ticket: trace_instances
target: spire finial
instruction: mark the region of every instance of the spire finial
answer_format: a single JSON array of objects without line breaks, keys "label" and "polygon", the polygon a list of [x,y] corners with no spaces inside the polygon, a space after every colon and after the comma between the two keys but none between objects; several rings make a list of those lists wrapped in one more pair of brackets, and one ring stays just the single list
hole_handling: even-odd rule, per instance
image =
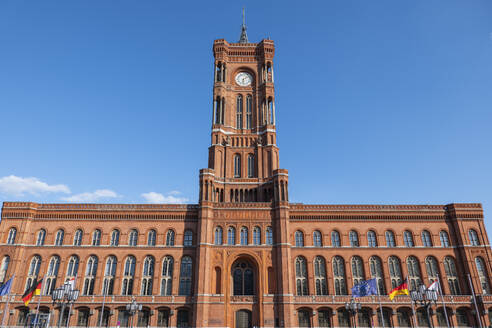
[{"label": "spire finial", "polygon": [[246,31],[245,16],[245,10],[243,6],[242,14],[242,18],[243,20],[241,28],[241,33],[240,38],[238,42],[241,43],[249,43]]}]

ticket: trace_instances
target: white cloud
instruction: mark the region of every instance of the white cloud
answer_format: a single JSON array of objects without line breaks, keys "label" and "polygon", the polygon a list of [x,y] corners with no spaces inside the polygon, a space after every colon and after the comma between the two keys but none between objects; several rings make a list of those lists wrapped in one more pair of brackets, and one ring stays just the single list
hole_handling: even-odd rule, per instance
[{"label": "white cloud", "polygon": [[0,178],[0,192],[7,194],[11,194],[17,196],[22,196],[26,194],[29,194],[37,196],[43,193],[61,193],[70,194],[70,190],[67,186],[62,184],[54,185],[50,185],[34,177],[30,177],[26,178],[11,175]]},{"label": "white cloud", "polygon": [[97,190],[93,192],[88,192],[77,194],[67,197],[62,197],[61,199],[66,201],[69,202],[94,202],[102,199],[115,198],[119,197],[119,195],[113,191],[108,189],[100,189],[102,190]]},{"label": "white cloud", "polygon": [[175,204],[188,202],[190,200],[184,197],[178,197],[176,196],[182,193],[178,191],[172,191],[164,195],[160,193],[154,192],[142,193],[141,196],[149,203],[155,203],[153,204],[160,203]]}]

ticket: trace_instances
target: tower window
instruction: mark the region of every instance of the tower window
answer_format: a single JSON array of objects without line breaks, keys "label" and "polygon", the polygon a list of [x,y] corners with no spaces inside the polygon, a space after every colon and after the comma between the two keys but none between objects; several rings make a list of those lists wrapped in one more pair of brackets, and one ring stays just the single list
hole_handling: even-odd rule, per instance
[{"label": "tower window", "polygon": [[238,178],[241,177],[241,156],[238,154],[237,153],[234,157],[234,177]]},{"label": "tower window", "polygon": [[228,241],[228,245],[235,245],[235,229],[234,227],[230,227],[229,226],[227,235]]},{"label": "tower window", "polygon": [[246,129],[251,129],[252,117],[252,99],[251,95],[248,95],[246,99]]},{"label": "tower window", "polygon": [[253,244],[256,245],[260,245],[261,243],[261,231],[259,227],[255,227],[253,230]]},{"label": "tower window", "polygon": [[246,227],[242,227],[240,233],[240,244],[243,245],[248,245],[248,229]]},{"label": "tower window", "polygon": [[248,162],[247,160],[248,168],[248,178],[250,178],[254,177],[254,155],[250,155],[252,154],[248,155]]},{"label": "tower window", "polygon": [[222,245],[223,235],[223,231],[221,227],[219,226],[215,228],[214,240],[214,244],[217,245]]},{"label": "tower window", "polygon": [[236,128],[238,129],[242,129],[243,127],[243,99],[242,95],[238,95],[237,97],[236,114]]},{"label": "tower window", "polygon": [[273,233],[272,226],[271,228],[270,226],[266,228],[266,244],[269,245],[273,245]]}]

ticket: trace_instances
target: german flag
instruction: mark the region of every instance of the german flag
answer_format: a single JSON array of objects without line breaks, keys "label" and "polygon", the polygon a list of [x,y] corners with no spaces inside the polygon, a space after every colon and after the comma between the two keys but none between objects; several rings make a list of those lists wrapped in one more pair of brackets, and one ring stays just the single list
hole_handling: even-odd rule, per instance
[{"label": "german flag", "polygon": [[409,295],[409,292],[407,283],[406,281],[400,285],[396,287],[392,290],[390,291],[389,296],[390,300],[393,300],[394,297],[398,295]]},{"label": "german flag", "polygon": [[42,279],[38,281],[37,278],[25,292],[22,297],[22,299],[24,302],[25,306],[29,306],[28,305],[34,295],[40,295],[41,291]]}]

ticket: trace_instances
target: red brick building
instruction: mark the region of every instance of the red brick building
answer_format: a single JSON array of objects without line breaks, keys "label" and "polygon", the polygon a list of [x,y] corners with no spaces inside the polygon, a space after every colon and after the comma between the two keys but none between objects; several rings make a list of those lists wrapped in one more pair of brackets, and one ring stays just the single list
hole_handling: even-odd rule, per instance
[{"label": "red brick building", "polygon": [[[74,276],[81,296],[65,315],[71,326],[97,327],[102,314],[103,326],[128,326],[129,316],[124,306],[134,297],[143,307],[134,320],[135,325],[157,327],[325,327],[348,326],[350,318],[344,304],[350,300],[350,287],[363,280],[376,277],[380,291],[385,327],[427,326],[424,310],[416,305],[414,317],[409,296],[398,296],[391,302],[386,294],[407,277],[411,287],[440,278],[451,326],[475,326],[492,324],[492,299],[490,282],[492,255],[483,220],[481,204],[415,205],[309,205],[289,202],[288,171],[280,168],[276,139],[274,78],[273,63],[275,48],[272,39],[250,44],[243,27],[240,42],[231,43],[221,39],[214,42],[214,80],[211,141],[208,168],[200,170],[199,203],[193,205],[45,204],[6,201],[3,205],[0,229],[0,280],[4,281],[15,273],[13,293],[7,314],[8,326],[23,326],[28,314],[36,309],[37,298],[26,308],[20,298],[35,276],[44,277],[40,308],[43,313],[52,311],[52,325],[58,321],[61,310],[51,303],[51,291]],[[358,326],[382,326],[378,297],[370,296],[359,299],[362,308],[356,318]],[[435,326],[446,326],[442,303],[440,299],[433,307],[432,320]],[[477,295],[478,313],[472,300],[468,274]],[[107,288],[103,313],[102,309],[104,284]],[[3,313],[7,296],[3,296],[1,306]]]}]

